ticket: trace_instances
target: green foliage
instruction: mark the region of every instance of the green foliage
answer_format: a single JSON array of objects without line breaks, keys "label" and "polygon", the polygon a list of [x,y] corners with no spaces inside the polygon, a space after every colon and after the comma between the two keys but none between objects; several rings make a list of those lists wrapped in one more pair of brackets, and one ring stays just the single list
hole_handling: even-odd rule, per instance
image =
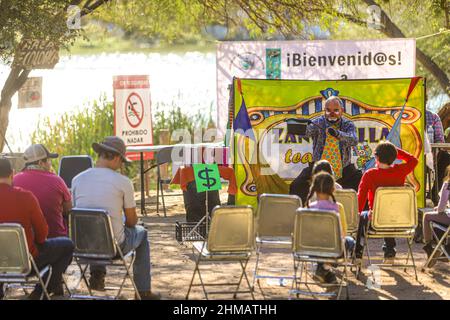
[{"label": "green foliage", "polygon": [[67,13],[66,9],[69,2],[66,0],[0,0],[0,59],[9,64],[12,62],[15,51],[18,45],[23,38],[41,39],[51,40],[63,47],[70,45],[79,33],[77,30],[69,30],[66,23],[67,19]]},{"label": "green foliage", "polygon": [[[113,135],[113,102],[107,102],[105,96],[90,103],[82,109],[62,114],[56,121],[51,121],[48,117],[39,120],[36,130],[32,134],[32,143],[42,143],[53,152],[57,152],[60,156],[77,155],[89,155],[95,159],[96,155],[92,148],[92,143],[102,141],[104,137]],[[57,161],[52,166],[57,169]]]},{"label": "green foliage", "polygon": [[201,128],[206,128],[207,124],[207,119],[205,115],[199,112],[193,116],[186,115],[182,112],[180,107],[173,102],[171,104],[157,103],[153,117],[154,118],[153,125],[153,137],[155,144],[159,142],[159,137],[161,129],[168,129],[171,133],[178,129],[184,129],[188,130],[192,137],[195,130]]},{"label": "green foliage", "polygon": [[[48,117],[39,120],[36,130],[32,134],[32,143],[39,143],[44,144],[47,148],[53,152],[57,152],[60,156],[77,155],[90,155],[95,161],[97,157],[92,147],[92,143],[102,141],[104,137],[113,135],[113,125],[114,121],[113,108],[113,103],[107,101],[105,95],[81,108],[75,111],[65,113],[55,121],[51,121]],[[170,104],[157,104],[153,119],[153,137],[155,145],[159,143],[159,134],[162,129],[169,129],[169,133],[177,129],[187,129],[192,134],[196,128],[205,128],[207,123],[206,118],[203,114],[198,113],[193,116],[189,116],[181,112],[181,108],[173,102]],[[136,179],[137,174],[139,170],[139,163],[135,162],[125,167],[125,174],[132,179]],[[58,161],[54,159],[53,166],[57,172],[58,168]]]}]

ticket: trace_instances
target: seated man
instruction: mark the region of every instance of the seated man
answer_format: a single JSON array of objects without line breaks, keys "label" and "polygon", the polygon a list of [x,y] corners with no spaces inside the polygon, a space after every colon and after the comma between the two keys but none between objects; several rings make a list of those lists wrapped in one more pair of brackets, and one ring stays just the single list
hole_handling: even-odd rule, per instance
[{"label": "seated man", "polygon": [[[130,179],[115,171],[121,168],[122,164],[128,160],[125,155],[126,146],[121,138],[113,136],[106,137],[102,143],[93,143],[92,147],[98,155],[98,160],[95,168],[88,169],[75,177],[72,182],[73,203],[74,207],[83,208],[103,209],[107,211],[111,219],[114,235],[124,253],[136,249],[136,258],[133,273],[135,283],[142,299],[151,300],[160,298],[151,292],[150,257],[150,249],[147,231],[144,227],[136,225],[138,221],[133,185]],[[90,287],[95,290],[104,290],[104,279],[106,272],[105,266],[90,266]]]},{"label": "seated man", "polygon": [[[361,238],[363,237],[364,231],[370,218],[370,213],[373,207],[374,202],[375,192],[378,187],[399,186],[404,186],[407,175],[411,173],[418,163],[417,159],[406,151],[396,148],[391,142],[384,141],[379,143],[375,149],[374,155],[376,162],[376,167],[368,170],[363,175],[358,191],[358,202],[360,218],[356,243],[356,250],[355,254],[358,259],[362,258],[362,251]],[[396,243],[394,238],[385,238],[385,243],[383,247],[385,263],[393,263],[396,253],[395,247]],[[406,162],[398,164],[393,164],[397,158]],[[369,204],[369,211],[363,211],[367,200]]]},{"label": "seated man", "polygon": [[[17,187],[12,187],[13,171],[10,163],[8,159],[0,158],[0,223],[16,223],[21,224],[24,228],[30,253],[34,258],[38,268],[40,269],[47,265],[51,265],[52,271],[48,287],[49,294],[63,295],[62,276],[69,264],[71,263],[74,246],[71,240],[65,237],[58,237],[47,240],[48,227],[38,202],[34,195],[30,192]],[[37,285],[29,297],[29,299],[39,299],[42,293],[42,289],[41,285]],[[45,274],[44,281],[48,277]]]},{"label": "seated man", "polygon": [[52,168],[51,159],[58,157],[59,154],[51,153],[41,144],[34,144],[25,150],[24,155],[26,166],[23,171],[14,176],[13,185],[31,191],[38,200],[41,209],[47,222],[49,229],[48,238],[60,237],[68,235],[67,229],[64,218],[70,211],[72,207],[71,196],[69,191],[62,178],[51,172]]}]

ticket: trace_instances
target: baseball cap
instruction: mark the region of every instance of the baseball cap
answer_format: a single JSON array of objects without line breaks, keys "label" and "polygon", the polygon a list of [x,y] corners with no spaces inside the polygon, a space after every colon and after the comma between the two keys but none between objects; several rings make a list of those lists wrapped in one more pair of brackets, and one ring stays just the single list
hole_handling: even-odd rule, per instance
[{"label": "baseball cap", "polygon": [[34,144],[32,145],[26,149],[23,156],[26,164],[31,163],[48,158],[58,158],[59,155],[56,153],[50,153],[46,147],[41,144]]}]

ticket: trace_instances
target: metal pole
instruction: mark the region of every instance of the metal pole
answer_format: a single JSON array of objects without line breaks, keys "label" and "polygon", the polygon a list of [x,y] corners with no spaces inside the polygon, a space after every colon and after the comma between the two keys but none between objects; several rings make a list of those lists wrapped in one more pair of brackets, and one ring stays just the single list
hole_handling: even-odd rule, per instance
[{"label": "metal pole", "polygon": [[141,214],[146,216],[145,201],[145,195],[144,176],[144,157],[143,152],[140,152],[140,174],[141,192]]}]

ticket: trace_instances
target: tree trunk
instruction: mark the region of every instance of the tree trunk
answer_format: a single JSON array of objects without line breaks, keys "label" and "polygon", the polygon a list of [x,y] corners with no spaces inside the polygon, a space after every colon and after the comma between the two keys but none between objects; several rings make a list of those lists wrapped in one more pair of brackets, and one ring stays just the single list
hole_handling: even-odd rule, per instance
[{"label": "tree trunk", "polygon": [[[448,93],[450,89],[450,82],[449,78],[445,72],[427,55],[423,51],[416,47],[416,57],[419,62],[435,77],[442,88],[444,92]],[[401,30],[392,21],[376,2],[373,0],[363,0],[368,6],[373,5],[380,7],[381,13],[381,21],[384,25],[381,30],[387,36],[393,38],[405,38],[405,36]]]}]

